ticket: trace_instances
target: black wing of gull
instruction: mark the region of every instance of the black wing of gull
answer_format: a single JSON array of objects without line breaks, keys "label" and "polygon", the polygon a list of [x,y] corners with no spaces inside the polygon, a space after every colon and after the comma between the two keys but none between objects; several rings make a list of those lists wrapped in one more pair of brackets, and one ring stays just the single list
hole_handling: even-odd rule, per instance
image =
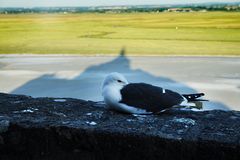
[{"label": "black wing of gull", "polygon": [[120,103],[123,103],[129,106],[135,107],[138,108],[143,109],[149,112],[158,112],[167,108],[169,108],[175,105],[177,105],[184,101],[184,98],[178,93],[170,90],[144,83],[131,83],[122,88],[120,92],[122,96]]}]

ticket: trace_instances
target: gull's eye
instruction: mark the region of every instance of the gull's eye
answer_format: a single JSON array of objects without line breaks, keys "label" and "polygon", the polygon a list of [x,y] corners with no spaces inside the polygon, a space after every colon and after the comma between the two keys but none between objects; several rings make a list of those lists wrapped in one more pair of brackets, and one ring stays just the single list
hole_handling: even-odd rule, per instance
[{"label": "gull's eye", "polygon": [[116,80],[120,83],[123,81],[120,80]]}]

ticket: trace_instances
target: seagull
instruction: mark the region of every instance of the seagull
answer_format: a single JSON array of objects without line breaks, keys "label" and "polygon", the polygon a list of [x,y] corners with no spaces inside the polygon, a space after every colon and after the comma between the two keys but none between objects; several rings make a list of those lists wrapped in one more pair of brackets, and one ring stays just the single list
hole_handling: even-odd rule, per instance
[{"label": "seagull", "polygon": [[168,89],[164,89],[160,87],[145,83],[129,83],[125,77],[121,73],[113,72],[106,76],[103,82],[102,87],[102,95],[107,106],[107,108],[115,110],[122,112],[133,114],[151,114],[163,112],[168,109],[179,106],[182,107],[192,107],[196,105],[191,102],[200,100],[197,98],[204,96],[204,93],[188,94],[180,94],[176,92],[172,91]]}]

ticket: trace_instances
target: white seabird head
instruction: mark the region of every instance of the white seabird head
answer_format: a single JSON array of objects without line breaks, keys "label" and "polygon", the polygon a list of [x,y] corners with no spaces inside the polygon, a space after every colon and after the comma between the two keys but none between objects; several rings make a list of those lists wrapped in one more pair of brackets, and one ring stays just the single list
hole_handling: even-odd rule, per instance
[{"label": "white seabird head", "polygon": [[121,99],[121,95],[120,91],[124,86],[128,84],[128,82],[124,76],[119,73],[115,72],[113,73],[111,73],[104,79],[102,87],[102,95],[104,99],[104,100],[108,107],[113,107],[118,108],[118,104]]},{"label": "white seabird head", "polygon": [[111,73],[105,78],[103,82],[102,88],[103,90],[106,86],[110,86],[115,87],[120,89],[124,87],[124,86],[128,84],[128,82],[125,77],[121,74],[116,72],[112,72],[114,73]]},{"label": "white seabird head", "polygon": [[102,89],[102,94],[104,98],[104,100],[108,108],[114,109],[122,112],[131,113],[141,114],[145,114],[148,113],[144,110],[135,108],[119,102],[122,98],[121,91],[122,88],[128,84],[128,82],[125,77],[122,74],[115,72],[108,75],[103,82]]}]

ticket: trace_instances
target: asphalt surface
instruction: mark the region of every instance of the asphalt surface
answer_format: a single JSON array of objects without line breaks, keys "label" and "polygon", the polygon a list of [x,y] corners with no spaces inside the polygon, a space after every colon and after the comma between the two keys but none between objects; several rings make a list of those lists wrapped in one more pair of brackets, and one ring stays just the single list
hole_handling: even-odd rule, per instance
[{"label": "asphalt surface", "polygon": [[70,56],[45,56],[41,55],[35,56],[17,55],[7,56],[0,56],[0,92],[29,95],[35,97],[69,97],[97,101],[102,101],[101,90],[101,84],[104,78],[108,73],[115,72],[119,72],[125,75],[130,82],[144,82],[170,89],[185,94],[190,93],[203,92],[207,95],[204,97],[210,101],[203,104],[205,110],[213,109],[234,110],[240,110],[240,57],[128,57],[124,56],[112,57],[92,57]]}]

